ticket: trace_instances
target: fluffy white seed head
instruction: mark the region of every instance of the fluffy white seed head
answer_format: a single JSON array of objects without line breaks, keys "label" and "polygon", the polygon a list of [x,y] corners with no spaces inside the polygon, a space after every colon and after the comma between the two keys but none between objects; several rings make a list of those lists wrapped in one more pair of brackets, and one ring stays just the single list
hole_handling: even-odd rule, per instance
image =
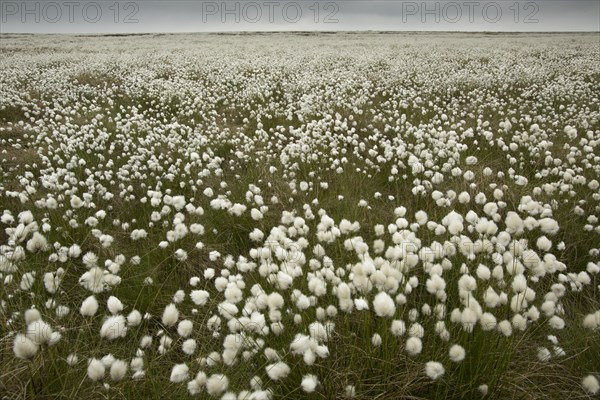
[{"label": "fluffy white seed head", "polygon": [[291,371],[290,367],[285,363],[280,361],[275,363],[270,364],[266,367],[266,371],[269,378],[275,381],[282,379],[288,376]]},{"label": "fluffy white seed head", "polygon": [[124,306],[120,300],[114,296],[110,296],[108,300],[107,301],[107,307],[110,313],[114,314],[118,314],[122,311]]},{"label": "fluffy white seed head", "polygon": [[229,379],[225,375],[221,374],[212,374],[206,381],[206,388],[209,395],[214,396],[218,396],[227,390],[229,383]]},{"label": "fluffy white seed head", "polygon": [[103,324],[100,331],[100,336],[105,339],[112,340],[116,339],[120,337],[125,337],[127,332],[127,326],[125,318],[121,315],[115,315],[106,319]]},{"label": "fluffy white seed head", "polygon": [[444,375],[445,371],[445,370],[442,364],[438,362],[432,361],[430,361],[426,363],[425,368],[425,372],[428,377],[433,380],[436,380],[440,378]]},{"label": "fluffy white seed head", "polygon": [[89,360],[88,364],[87,373],[88,378],[94,381],[97,381],[103,379],[105,374],[106,369],[102,361],[94,358]]},{"label": "fluffy white seed head", "polygon": [[96,300],[95,296],[92,295],[88,297],[82,302],[80,309],[80,312],[82,316],[87,317],[94,316],[96,313],[99,307],[98,301]]},{"label": "fluffy white seed head", "polygon": [[466,355],[465,349],[461,346],[457,344],[454,344],[449,350],[449,355],[450,359],[454,362],[458,362],[463,361]]},{"label": "fluffy white seed head", "polygon": [[585,391],[591,395],[595,395],[599,393],[600,391],[600,384],[598,379],[593,375],[588,375],[582,379],[582,385]]},{"label": "fluffy white seed head", "polygon": [[318,379],[315,375],[309,374],[304,376],[301,382],[301,386],[304,391],[308,393],[310,393],[314,392],[316,388],[318,383]]},{"label": "fluffy white seed head", "polygon": [[34,357],[38,351],[39,345],[35,342],[25,335],[21,334],[17,334],[14,338],[13,347],[13,351],[16,357],[22,359],[28,359]]},{"label": "fluffy white seed head", "polygon": [[125,376],[127,372],[128,368],[128,363],[122,360],[115,360],[110,367],[110,376],[113,381],[121,381]]},{"label": "fluffy white seed head", "polygon": [[189,367],[185,364],[181,363],[183,364],[176,364],[172,369],[170,377],[170,381],[174,383],[180,383],[185,381],[189,379]]},{"label": "fluffy white seed head", "polygon": [[177,321],[179,317],[179,312],[175,304],[172,303],[165,307],[165,308],[163,312],[162,319],[162,324],[166,327],[170,327],[174,325]]},{"label": "fluffy white seed head", "polygon": [[388,294],[384,292],[379,292],[375,297],[373,301],[374,310],[377,316],[382,317],[392,317],[395,313],[396,309],[395,304],[392,298]]}]

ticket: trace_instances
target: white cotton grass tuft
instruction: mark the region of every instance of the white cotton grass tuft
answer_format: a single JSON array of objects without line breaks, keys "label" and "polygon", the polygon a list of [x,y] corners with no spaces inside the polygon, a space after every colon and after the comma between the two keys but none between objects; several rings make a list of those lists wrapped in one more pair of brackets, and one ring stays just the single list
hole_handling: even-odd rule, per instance
[{"label": "white cotton grass tuft", "polygon": [[162,324],[167,327],[170,327],[174,325],[177,321],[179,317],[179,312],[175,304],[171,303],[165,307],[162,317]]},{"label": "white cotton grass tuft", "polygon": [[32,322],[27,326],[27,337],[39,345],[45,344],[49,344],[53,337],[53,331],[51,327],[46,323],[40,319]]},{"label": "white cotton grass tuft", "polygon": [[557,330],[561,330],[565,327],[565,323],[563,319],[556,315],[553,315],[548,321],[548,325],[552,328]]},{"label": "white cotton grass tuft", "polygon": [[35,356],[40,346],[24,334],[17,334],[14,338],[13,347],[13,351],[16,357],[22,359],[29,359]]},{"label": "white cotton grass tuft", "polygon": [[187,384],[188,393],[192,396],[196,396],[197,395],[201,392],[202,388],[202,386],[194,379],[192,380],[190,380]]},{"label": "white cotton grass tuft", "polygon": [[128,326],[133,327],[140,325],[141,321],[142,321],[142,317],[141,313],[137,310],[134,310],[128,314],[127,318],[127,322]]},{"label": "white cotton grass tuft", "polygon": [[110,368],[112,365],[116,360],[116,359],[112,354],[108,354],[103,357],[102,357],[101,361],[106,368]]},{"label": "white cotton grass tuft", "polygon": [[81,305],[80,310],[81,315],[85,317],[90,317],[95,315],[99,307],[98,301],[96,299],[94,295],[91,295],[84,300]]},{"label": "white cotton grass tuft", "polygon": [[481,394],[483,396],[487,396],[489,390],[489,386],[486,384],[482,384],[478,386],[478,390]]},{"label": "white cotton grass tuft", "polygon": [[396,308],[393,300],[388,294],[384,292],[380,292],[374,297],[373,304],[374,310],[377,316],[382,317],[391,317],[395,314]]},{"label": "white cotton grass tuft", "polygon": [[189,355],[193,355],[195,353],[197,346],[197,342],[193,339],[188,339],[183,342],[182,346],[182,350],[185,354]]},{"label": "white cotton grass tuft", "polygon": [[128,364],[126,361],[122,360],[115,360],[110,367],[110,376],[112,380],[117,382],[122,380],[125,376],[127,373],[128,368]]},{"label": "white cotton grass tuft", "polygon": [[71,367],[77,364],[79,360],[78,356],[77,355],[72,353],[73,354],[69,354],[66,359],[67,365],[71,366]]},{"label": "white cotton grass tuft", "polygon": [[24,316],[25,318],[25,323],[28,325],[35,321],[40,320],[42,319],[41,314],[38,310],[34,308],[31,308],[26,311]]},{"label": "white cotton grass tuft", "polygon": [[459,362],[464,360],[466,355],[465,349],[461,346],[457,344],[454,344],[449,350],[449,358],[454,362]]},{"label": "white cotton grass tuft", "polygon": [[266,370],[267,374],[269,378],[275,381],[282,379],[287,377],[291,371],[290,367],[285,363],[280,361],[275,363],[267,365]]},{"label": "white cotton grass tuft", "polygon": [[543,347],[538,347],[537,356],[538,360],[542,362],[546,362],[550,360],[552,356],[550,351],[547,348]]},{"label": "white cotton grass tuft", "polygon": [[425,372],[428,377],[433,380],[436,380],[440,378],[444,375],[445,371],[445,370],[442,364],[438,362],[432,361],[430,361],[426,363],[425,368]]},{"label": "white cotton grass tuft", "polygon": [[591,395],[595,395],[599,393],[600,393],[600,383],[598,379],[598,378],[593,375],[589,374],[591,375],[588,375],[582,379],[582,386],[586,392],[590,394]]},{"label": "white cotton grass tuft", "polygon": [[378,333],[374,333],[372,337],[371,342],[374,347],[378,347],[381,346],[382,342],[382,338]]},{"label": "white cotton grass tuft", "polygon": [[344,390],[344,397],[347,398],[354,398],[356,395],[356,389],[354,385],[347,385]]},{"label": "white cotton grass tuft", "polygon": [[310,393],[314,392],[318,384],[318,379],[315,375],[311,374],[310,374],[303,376],[301,383],[302,390],[308,393]]},{"label": "white cotton grass tuft", "polygon": [[107,301],[107,307],[110,313],[114,315],[120,313],[123,309],[124,307],[122,303],[119,299],[114,296],[110,296],[108,300]]},{"label": "white cotton grass tuft", "polygon": [[415,337],[411,337],[407,339],[405,349],[408,354],[412,356],[414,356],[420,354],[422,350],[422,342],[420,338]]},{"label": "white cotton grass tuft", "polygon": [[180,336],[184,338],[188,337],[192,334],[193,330],[193,325],[192,321],[188,320],[182,320],[178,325],[177,331]]},{"label": "white cotton grass tuft", "polygon": [[114,340],[120,337],[125,337],[127,332],[127,325],[125,317],[121,315],[116,315],[110,317],[105,320],[101,328],[100,333],[100,337],[110,340]]},{"label": "white cotton grass tuft", "polygon": [[406,331],[406,325],[404,321],[402,320],[394,320],[391,325],[390,330],[393,335],[398,337],[404,335]]},{"label": "white cotton grass tuft", "polygon": [[188,380],[189,378],[189,368],[186,364],[182,363],[183,364],[176,364],[172,369],[170,377],[170,381],[173,383],[180,383]]},{"label": "white cotton grass tuft", "polygon": [[102,361],[95,358],[91,358],[88,362],[87,374],[88,378],[94,381],[98,381],[103,379],[105,374],[106,369]]},{"label": "white cotton grass tuft", "polygon": [[199,306],[202,306],[206,304],[208,300],[210,295],[207,291],[203,290],[194,290],[190,293],[190,297],[195,304]]},{"label": "white cotton grass tuft", "polygon": [[207,393],[212,396],[218,396],[227,390],[229,384],[229,380],[226,375],[220,374],[212,374],[206,381],[206,385]]}]

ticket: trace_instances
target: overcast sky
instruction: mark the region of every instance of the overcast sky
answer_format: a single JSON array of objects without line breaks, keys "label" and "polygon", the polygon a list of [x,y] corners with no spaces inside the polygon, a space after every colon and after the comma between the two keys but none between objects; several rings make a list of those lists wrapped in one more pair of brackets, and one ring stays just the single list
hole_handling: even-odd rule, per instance
[{"label": "overcast sky", "polygon": [[429,31],[600,31],[600,0],[539,0],[535,1],[515,0],[458,0],[422,1],[386,0],[357,0],[321,1],[312,0],[280,1],[274,0],[208,1],[196,0],[159,1],[155,0],[123,1],[108,0],[86,1],[67,0],[15,1],[0,0],[0,33],[131,33],[156,32],[282,31],[307,30],[315,31],[360,30]]}]

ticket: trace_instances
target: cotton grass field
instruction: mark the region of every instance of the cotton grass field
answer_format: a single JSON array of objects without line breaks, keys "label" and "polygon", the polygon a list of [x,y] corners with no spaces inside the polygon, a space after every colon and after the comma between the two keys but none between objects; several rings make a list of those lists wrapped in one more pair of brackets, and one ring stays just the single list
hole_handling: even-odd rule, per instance
[{"label": "cotton grass field", "polygon": [[1,35],[0,80],[0,394],[2,399],[376,399],[598,399],[600,371],[600,51],[598,34],[310,34],[87,36]]}]

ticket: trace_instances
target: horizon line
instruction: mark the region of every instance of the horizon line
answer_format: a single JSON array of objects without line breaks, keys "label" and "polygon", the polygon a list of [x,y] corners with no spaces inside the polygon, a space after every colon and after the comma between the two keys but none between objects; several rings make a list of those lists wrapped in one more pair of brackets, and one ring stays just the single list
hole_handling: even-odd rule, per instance
[{"label": "horizon line", "polygon": [[479,31],[473,30],[375,30],[370,29],[366,30],[261,30],[217,31],[188,31],[178,32],[174,31],[120,32],[0,32],[0,36],[7,35],[46,35],[111,36],[161,35],[207,34],[264,34],[273,33],[304,34],[308,33],[315,34],[324,33],[324,34],[357,33],[386,33],[390,34],[407,33],[468,33],[479,34],[483,33],[488,34],[583,34],[600,34],[600,30],[596,31],[592,30],[572,31],[491,31],[483,30]]}]

